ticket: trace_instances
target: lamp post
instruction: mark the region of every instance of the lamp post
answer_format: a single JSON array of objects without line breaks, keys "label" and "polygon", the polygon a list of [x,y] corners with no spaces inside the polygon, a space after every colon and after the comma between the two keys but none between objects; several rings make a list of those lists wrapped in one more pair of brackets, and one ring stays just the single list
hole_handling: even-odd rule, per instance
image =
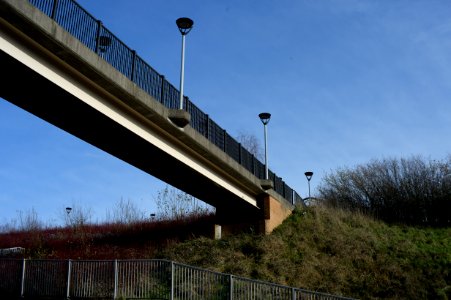
[{"label": "lamp post", "polygon": [[66,225],[71,225],[72,222],[71,221],[70,214],[72,210],[72,208],[70,207],[66,207],[65,211],[66,209],[66,211],[69,224],[66,223]]},{"label": "lamp post", "polygon": [[308,181],[309,197],[309,201],[311,197],[310,190],[310,181],[313,175],[313,172],[309,171],[304,173]]},{"label": "lamp post", "polygon": [[185,17],[183,17],[176,20],[176,25],[177,23],[178,28],[182,35],[182,43],[181,64],[180,85],[180,94],[179,109],[183,111],[183,99],[184,77],[184,71],[185,49],[185,36],[189,33],[192,28],[194,22],[190,19]]},{"label": "lamp post", "polygon": [[265,153],[265,179],[267,180],[269,179],[268,166],[267,147],[267,129],[266,125],[269,123],[271,115],[270,113],[265,112],[259,114],[259,117],[262,122],[264,126],[264,139],[265,149],[264,147]]}]

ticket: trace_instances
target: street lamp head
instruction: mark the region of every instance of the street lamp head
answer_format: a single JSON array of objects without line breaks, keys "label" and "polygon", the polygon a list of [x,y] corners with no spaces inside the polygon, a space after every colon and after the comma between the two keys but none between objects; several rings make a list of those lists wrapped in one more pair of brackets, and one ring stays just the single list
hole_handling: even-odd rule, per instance
[{"label": "street lamp head", "polygon": [[261,113],[258,115],[263,124],[266,125],[269,123],[271,115],[270,113],[264,112],[265,113]]},{"label": "street lamp head", "polygon": [[72,209],[71,207],[66,207],[66,211],[68,215],[69,215]]},{"label": "street lamp head", "polygon": [[194,23],[193,20],[190,19],[185,17],[183,17],[176,20],[176,23],[182,35],[187,35],[192,28]]},{"label": "street lamp head", "polygon": [[313,175],[313,172],[309,171],[304,173],[308,181],[310,181]]}]

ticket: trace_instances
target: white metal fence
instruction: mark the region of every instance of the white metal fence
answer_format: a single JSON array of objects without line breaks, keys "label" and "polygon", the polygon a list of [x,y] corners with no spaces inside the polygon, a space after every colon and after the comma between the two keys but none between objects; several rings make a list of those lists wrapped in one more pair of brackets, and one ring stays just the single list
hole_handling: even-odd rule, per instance
[{"label": "white metal fence", "polygon": [[219,273],[165,260],[39,260],[17,259],[0,259],[0,298],[5,299],[31,298],[56,299],[162,299],[173,300],[222,299],[226,300],[239,299],[254,300],[267,299],[288,300],[311,299],[324,299],[331,300],[348,298],[326,294],[244,278],[228,274]]}]

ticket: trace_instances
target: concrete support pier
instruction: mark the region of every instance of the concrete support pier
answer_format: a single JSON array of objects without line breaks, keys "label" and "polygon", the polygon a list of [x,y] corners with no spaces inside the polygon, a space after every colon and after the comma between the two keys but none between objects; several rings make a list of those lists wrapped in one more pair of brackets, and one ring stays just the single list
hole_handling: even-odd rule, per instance
[{"label": "concrete support pier", "polygon": [[216,211],[217,224],[215,225],[214,238],[218,239],[225,236],[242,232],[252,232],[260,234],[269,234],[287,218],[292,212],[293,206],[284,201],[278,201],[278,195],[270,192],[263,194],[259,197],[258,202],[259,210],[246,210],[241,208],[227,207],[218,207]]}]

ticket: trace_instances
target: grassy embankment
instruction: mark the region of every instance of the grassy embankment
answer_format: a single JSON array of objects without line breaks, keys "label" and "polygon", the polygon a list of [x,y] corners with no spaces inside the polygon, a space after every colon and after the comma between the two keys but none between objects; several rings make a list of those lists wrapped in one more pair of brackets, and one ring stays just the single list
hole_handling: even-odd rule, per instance
[{"label": "grassy embankment", "polygon": [[269,236],[241,235],[218,241],[202,238],[178,244],[175,248],[166,249],[160,256],[219,271],[315,290],[361,298],[430,299],[451,298],[451,228],[443,229],[417,228],[402,226],[390,226],[365,216],[322,207],[316,207],[297,212],[288,219]]},{"label": "grassy embankment", "polygon": [[[40,239],[27,253],[30,257],[99,258],[164,258],[218,271],[314,290],[366,299],[377,298],[406,299],[451,299],[451,228],[441,229],[390,226],[362,215],[319,207],[297,211],[270,235],[243,234],[216,240],[200,236],[212,219],[194,220],[196,230],[186,230],[188,223],[181,227],[169,225],[153,227],[145,224],[120,228],[112,226],[102,229],[68,229],[43,235],[35,234],[35,239]],[[13,235],[0,237],[0,247],[11,246],[28,246],[10,243],[19,241],[20,232]],[[28,241],[22,236],[22,243]]]}]

